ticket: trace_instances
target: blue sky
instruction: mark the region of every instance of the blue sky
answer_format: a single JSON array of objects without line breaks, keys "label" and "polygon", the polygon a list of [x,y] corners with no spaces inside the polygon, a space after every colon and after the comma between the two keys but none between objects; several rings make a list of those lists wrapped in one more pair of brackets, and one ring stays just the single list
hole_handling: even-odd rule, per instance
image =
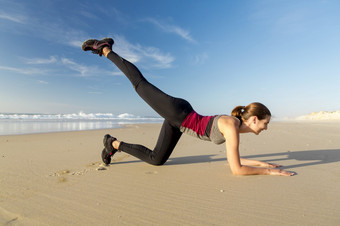
[{"label": "blue sky", "polygon": [[81,50],[81,45],[84,40],[91,38],[113,37],[115,40],[114,51],[137,65],[148,80],[169,94],[187,99],[200,114],[229,114],[235,105],[246,105],[251,102],[261,102],[268,106],[276,118],[291,117],[322,110],[331,111],[340,110],[340,13],[340,2],[323,0],[298,1],[294,0],[261,0],[227,1],[173,0],[169,1],[151,0],[98,1],[40,0],[0,0],[0,112],[35,113],[76,113],[82,111],[86,113],[129,113],[142,116],[152,116],[156,115],[135,93],[131,85],[123,75],[109,60]]}]

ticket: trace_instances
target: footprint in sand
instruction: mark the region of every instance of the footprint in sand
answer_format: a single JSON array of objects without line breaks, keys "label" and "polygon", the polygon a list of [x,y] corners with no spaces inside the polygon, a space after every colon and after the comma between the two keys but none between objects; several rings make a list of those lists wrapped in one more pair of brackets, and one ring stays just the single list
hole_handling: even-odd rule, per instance
[{"label": "footprint in sand", "polygon": [[63,183],[67,181],[68,180],[64,177],[58,177],[58,181],[59,183]]},{"label": "footprint in sand", "polygon": [[69,174],[71,172],[68,170],[60,170],[60,171],[53,173],[49,174],[49,176],[59,176],[57,177],[67,174]]},{"label": "footprint in sand", "polygon": [[106,170],[108,169],[104,166],[101,166],[95,169],[98,171]]},{"label": "footprint in sand", "polygon": [[98,171],[107,170],[107,166],[108,167],[110,166],[103,163],[102,163],[99,165],[100,166],[95,169]]},{"label": "footprint in sand", "polygon": [[89,171],[88,169],[83,169],[83,170],[71,172],[70,170],[61,170],[57,172],[49,174],[50,177],[58,177],[58,181],[61,182],[65,182],[67,181],[66,176],[79,176],[83,175]]},{"label": "footprint in sand", "polygon": [[77,176],[82,175],[83,175],[88,172],[88,169],[83,169],[83,170],[75,172],[72,172],[71,175],[79,175]]},{"label": "footprint in sand", "polygon": [[87,165],[89,167],[95,166],[99,166],[95,169],[98,171],[107,170],[107,167],[110,166],[103,163],[97,162],[93,162]]},{"label": "footprint in sand", "polygon": [[156,171],[148,171],[144,173],[146,174],[153,175],[158,174],[158,172]]},{"label": "footprint in sand", "polygon": [[70,174],[70,170],[60,170],[60,171],[53,173],[52,172],[49,176],[57,177],[58,178],[58,182],[61,183],[65,182],[68,180],[65,178],[65,174],[66,175]]},{"label": "footprint in sand", "polygon": [[[73,171],[66,169],[67,170],[62,170],[49,174],[50,177],[58,177],[58,182],[66,182],[67,180],[67,176],[81,176],[89,172],[89,171],[94,170],[94,168],[90,169],[86,168],[86,169],[79,170],[77,171]],[[103,163],[97,162],[91,162],[93,163],[89,163],[86,167],[96,167],[95,170],[100,171],[107,170],[109,166]]]}]

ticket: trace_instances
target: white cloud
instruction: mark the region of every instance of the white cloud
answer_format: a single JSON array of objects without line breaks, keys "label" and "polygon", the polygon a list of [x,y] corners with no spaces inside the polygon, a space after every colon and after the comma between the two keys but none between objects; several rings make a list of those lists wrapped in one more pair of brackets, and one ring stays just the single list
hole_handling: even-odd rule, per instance
[{"label": "white cloud", "polygon": [[46,70],[42,70],[37,68],[19,68],[3,66],[0,66],[0,70],[2,70],[14,72],[21,74],[32,75],[44,74],[48,72]]},{"label": "white cloud", "polygon": [[[48,20],[43,20],[35,15],[33,14],[29,14],[23,9],[16,9],[16,12],[11,14],[0,11],[0,22],[2,18],[3,19],[15,22],[21,25],[16,29],[22,33],[24,33],[50,41],[55,41],[53,42],[59,43],[70,46],[80,48],[82,43],[81,40],[83,40],[86,35],[83,31],[70,27],[68,21],[59,20],[51,22]],[[29,23],[26,22],[29,21]]]},{"label": "white cloud", "polygon": [[22,15],[10,14],[2,12],[0,12],[0,19],[8,20],[14,22],[24,24],[25,19]]},{"label": "white cloud", "polygon": [[67,58],[62,58],[61,61],[61,63],[68,67],[68,68],[72,70],[80,73],[82,77],[83,76],[86,76],[90,70],[90,68],[81,64],[79,64]]},{"label": "white cloud", "polygon": [[87,35],[82,31],[80,30],[71,28],[64,24],[53,24],[46,22],[42,22],[38,21],[33,24],[32,25],[32,30],[33,30],[38,33],[36,33],[36,34],[43,38],[47,40],[56,42],[61,44],[70,46],[75,47],[80,49],[82,44],[82,40],[85,40]]},{"label": "white cloud", "polygon": [[70,40],[66,43],[69,45],[77,48],[81,48],[83,42],[78,40]]},{"label": "white cloud", "polygon": [[141,60],[141,57],[137,50],[136,46],[135,46],[130,43],[122,36],[117,35],[114,39],[115,41],[114,49],[118,54],[126,59],[132,63],[135,63]]},{"label": "white cloud", "polygon": [[71,70],[79,73],[81,77],[86,77],[102,75],[115,76],[119,76],[123,75],[122,72],[118,71],[111,71],[101,69],[96,66],[87,66],[80,63],[78,63],[73,60],[66,58],[61,58],[60,62],[57,63],[60,64],[61,64]]},{"label": "white cloud", "polygon": [[169,33],[173,33],[188,41],[195,43],[196,41],[191,37],[190,32],[180,27],[179,26],[162,23],[152,18],[147,18],[149,19],[145,19],[145,21],[149,22],[155,25],[159,28],[165,32]]},{"label": "white cloud", "polygon": [[123,76],[124,75],[123,72],[119,71],[113,71],[109,73],[110,75],[115,76]]},{"label": "white cloud", "polygon": [[[89,67],[78,63],[72,60],[67,58],[63,58],[59,59],[58,57],[52,56],[47,59],[40,58],[30,59],[24,59],[24,63],[32,65],[49,65],[49,68],[45,68],[48,66],[43,66],[43,68],[38,66],[34,68],[24,68],[4,66],[0,66],[0,70],[3,70],[13,72],[20,74],[31,75],[36,75],[49,74],[47,75],[57,74],[65,69],[65,67],[72,71],[76,71],[81,77],[90,76],[98,73],[98,67]],[[100,74],[112,75],[112,71],[101,71]],[[51,66],[57,66],[52,69]],[[59,66],[62,65],[62,68]]]},{"label": "white cloud", "polygon": [[[58,59],[56,56],[51,56],[48,58],[41,58],[25,59],[23,60],[25,64],[36,65],[45,65],[49,64],[60,65],[66,66],[69,69],[80,73],[81,76],[87,76],[91,70],[90,67],[85,66],[81,64],[79,64],[69,59],[65,58]],[[18,68],[14,67],[0,66],[0,70],[3,70],[15,72],[21,74],[31,75],[38,74],[44,74],[51,70],[44,69],[40,68]],[[43,82],[39,80],[39,84]],[[54,71],[58,70],[59,69],[54,69]]]},{"label": "white cloud", "polygon": [[159,49],[152,47],[146,47],[148,48],[141,49],[141,52],[144,56],[149,57],[153,59],[157,62],[155,65],[156,67],[167,68],[171,67],[171,63],[175,60],[174,59],[169,53],[165,54],[161,53]]},{"label": "white cloud", "polygon": [[41,58],[25,59],[24,60],[26,64],[50,64],[55,63],[57,62],[57,58],[55,56],[51,56],[47,59]]},{"label": "white cloud", "polygon": [[91,91],[87,93],[92,94],[98,95],[103,94],[103,92]]},{"label": "white cloud", "polygon": [[36,81],[40,84],[50,84],[46,81],[40,80]]},{"label": "white cloud", "polygon": [[194,58],[194,63],[197,64],[201,64],[205,62],[209,57],[207,53],[201,53],[203,54],[196,55]]},{"label": "white cloud", "polygon": [[118,54],[133,63],[139,62],[143,62],[143,66],[147,67],[168,68],[172,66],[171,64],[174,60],[174,56],[173,58],[169,53],[162,53],[158,48],[152,47],[144,47],[138,44],[132,45],[134,44],[129,43],[124,37],[120,36],[116,36],[115,38],[115,42],[117,43],[114,47]]},{"label": "white cloud", "polygon": [[[71,70],[80,73],[80,76],[88,76],[94,71],[93,68],[80,64],[70,59],[66,58],[60,58],[56,56],[51,56],[48,58],[38,58],[28,59],[24,59],[24,63],[28,64],[37,65],[45,65],[49,64],[58,65],[63,65],[63,67],[67,66],[66,67]],[[37,69],[35,70],[39,70],[41,69]],[[59,69],[54,69],[57,70]]]}]

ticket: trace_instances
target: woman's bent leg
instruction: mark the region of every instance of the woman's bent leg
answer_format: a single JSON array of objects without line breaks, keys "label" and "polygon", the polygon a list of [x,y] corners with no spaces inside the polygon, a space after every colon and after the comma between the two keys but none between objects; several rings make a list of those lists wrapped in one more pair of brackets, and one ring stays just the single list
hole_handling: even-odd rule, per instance
[{"label": "woman's bent leg", "polygon": [[156,145],[153,151],[141,145],[134,144],[130,144],[123,142],[120,143],[119,150],[125,152],[146,162],[153,165],[163,165],[168,159],[176,145],[182,134],[179,129],[173,126],[166,120],[165,120],[162,126],[160,134]]}]

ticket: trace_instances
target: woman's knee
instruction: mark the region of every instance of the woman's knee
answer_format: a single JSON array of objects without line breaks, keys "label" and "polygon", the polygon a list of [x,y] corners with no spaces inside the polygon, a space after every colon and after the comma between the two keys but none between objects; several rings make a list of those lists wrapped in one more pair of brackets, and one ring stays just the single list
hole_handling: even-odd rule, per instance
[{"label": "woman's knee", "polygon": [[165,164],[167,162],[168,158],[163,158],[165,159],[161,158],[157,159],[158,158],[154,158],[154,159],[151,160],[153,161],[148,162],[152,165],[157,166],[161,166]]}]

